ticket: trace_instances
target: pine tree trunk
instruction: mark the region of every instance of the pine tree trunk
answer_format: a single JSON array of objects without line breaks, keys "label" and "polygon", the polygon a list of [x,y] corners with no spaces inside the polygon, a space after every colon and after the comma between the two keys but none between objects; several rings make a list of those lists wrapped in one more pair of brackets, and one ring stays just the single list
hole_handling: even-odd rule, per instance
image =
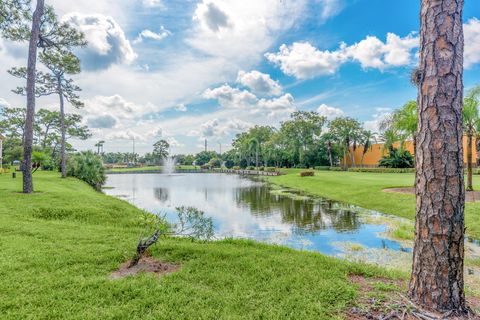
[{"label": "pine tree trunk", "polygon": [[467,190],[469,191],[473,191],[473,181],[472,156],[472,146],[473,134],[472,130],[468,130],[467,135]]},{"label": "pine tree trunk", "polygon": [[22,165],[23,177],[23,193],[31,193],[34,191],[33,187],[32,170],[33,131],[35,112],[35,88],[37,49],[37,45],[39,38],[41,17],[42,17],[44,9],[44,0],[37,0],[36,8],[33,15],[32,26],[29,44],[27,74],[27,107],[24,132],[23,161]]},{"label": "pine tree trunk", "polygon": [[61,84],[61,76],[58,76],[57,79],[58,83],[57,84],[57,88],[59,96],[60,108],[60,118],[61,140],[61,149],[60,153],[61,163],[61,177],[66,179],[66,132],[65,122],[64,101],[63,90]]},{"label": "pine tree trunk", "polygon": [[463,270],[464,246],[464,201],[462,107],[463,83],[463,33],[462,20],[463,0],[421,0],[420,69],[422,74],[419,86],[418,102],[419,110],[419,127],[416,139],[416,213],[415,240],[413,256],[413,267],[409,289],[410,298],[416,303],[428,309],[443,312],[452,310],[465,311],[465,304]]}]

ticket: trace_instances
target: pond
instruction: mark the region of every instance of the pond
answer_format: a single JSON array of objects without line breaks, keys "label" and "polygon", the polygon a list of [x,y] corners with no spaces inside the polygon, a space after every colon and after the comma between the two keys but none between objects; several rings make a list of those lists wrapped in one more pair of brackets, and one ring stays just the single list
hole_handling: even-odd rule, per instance
[{"label": "pond", "polygon": [[323,199],[305,197],[297,194],[289,194],[276,189],[261,181],[236,175],[199,173],[190,173],[186,174],[125,174],[109,175],[105,192],[110,195],[122,198],[139,207],[155,214],[166,214],[168,220],[174,221],[176,216],[175,208],[181,206],[192,206],[204,211],[206,215],[213,218],[216,238],[229,237],[246,238],[271,243],[285,245],[293,248],[318,251],[325,254],[339,256],[353,246],[355,252],[359,248],[409,252],[410,248],[403,247],[399,242],[389,239],[384,234],[388,228],[386,224],[368,223],[372,219],[365,219],[365,215],[380,215],[376,212],[363,210],[361,215],[358,207]]}]

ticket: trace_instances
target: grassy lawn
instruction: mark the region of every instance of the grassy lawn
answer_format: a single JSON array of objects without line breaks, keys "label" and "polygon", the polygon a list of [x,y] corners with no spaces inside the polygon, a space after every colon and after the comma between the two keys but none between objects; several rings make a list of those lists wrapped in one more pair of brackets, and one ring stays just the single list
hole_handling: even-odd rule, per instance
[{"label": "grassy lawn", "polygon": [[[21,176],[14,180],[8,175],[0,175],[0,314],[2,319],[275,319],[283,318],[300,319],[330,319],[341,318],[346,306],[356,301],[357,287],[349,282],[348,274],[375,275],[387,275],[385,271],[358,264],[349,263],[318,254],[259,244],[251,241],[231,240],[203,243],[179,239],[165,239],[153,248],[152,255],[160,259],[181,264],[180,271],[158,278],[153,275],[143,274],[118,280],[109,280],[109,274],[132,255],[141,230],[138,224],[140,211],[126,202],[95,192],[85,184],[75,179],[60,179],[56,173],[37,172],[33,177],[37,193],[28,196],[17,192],[21,189]],[[294,176],[284,176],[285,181],[295,181]],[[321,180],[311,180],[312,189]],[[354,184],[350,182],[350,189],[354,190]]]},{"label": "grassy lawn", "polygon": [[[299,177],[300,169],[289,169],[284,171],[285,175],[266,178],[271,182],[286,187],[302,190],[310,194],[325,197],[330,199],[349,203],[369,209],[377,210],[381,212],[395,215],[413,220],[415,216],[415,195],[382,192],[386,188],[412,186],[414,181],[414,174],[404,173],[374,173],[352,172],[330,171],[316,171],[314,177]],[[467,203],[465,214],[466,218],[467,234],[478,239],[480,238],[480,203]],[[474,189],[480,190],[480,177],[474,176]]]}]

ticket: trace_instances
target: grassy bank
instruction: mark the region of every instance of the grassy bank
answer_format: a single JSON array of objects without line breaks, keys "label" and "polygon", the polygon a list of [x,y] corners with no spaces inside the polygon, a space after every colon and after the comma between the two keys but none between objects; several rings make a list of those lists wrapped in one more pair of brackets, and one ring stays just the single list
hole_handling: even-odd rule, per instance
[{"label": "grassy bank", "polygon": [[[286,187],[304,191],[310,194],[325,197],[334,200],[341,201],[353,204],[369,209],[377,210],[381,212],[395,215],[413,220],[415,216],[415,196],[406,194],[392,193],[383,192],[383,189],[387,188],[412,186],[414,181],[414,174],[406,173],[375,173],[353,172],[331,171],[315,171],[315,177],[300,177],[299,172],[303,170],[295,169],[282,170],[286,175],[266,178],[271,182]],[[480,203],[467,203],[465,213],[466,219],[467,233],[471,236],[478,239],[480,238]],[[474,179],[474,189],[480,190],[480,179]]]},{"label": "grassy bank", "polygon": [[159,278],[153,275],[143,274],[118,280],[109,279],[110,273],[131,256],[141,230],[138,223],[141,212],[126,202],[97,193],[80,181],[73,179],[60,179],[56,173],[38,172],[33,176],[37,192],[32,195],[20,194],[21,178],[13,179],[6,175],[0,175],[0,314],[2,319],[240,319],[324,319],[341,318],[346,306],[356,300],[357,288],[348,281],[348,274],[385,275],[384,271],[362,265],[349,263],[314,253],[302,252],[280,247],[264,245],[249,241],[231,240],[203,243],[177,239],[162,240],[152,251],[153,256],[163,260],[182,264],[179,271]]}]

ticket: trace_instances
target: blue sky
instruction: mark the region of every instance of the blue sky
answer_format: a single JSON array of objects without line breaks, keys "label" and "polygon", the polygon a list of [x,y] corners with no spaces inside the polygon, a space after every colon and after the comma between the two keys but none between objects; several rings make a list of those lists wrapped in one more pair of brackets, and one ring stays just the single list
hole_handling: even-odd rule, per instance
[{"label": "blue sky", "polygon": [[[409,75],[417,60],[420,0],[389,1],[383,0],[188,0],[184,1],[152,0],[88,0],[82,1],[52,0],[47,2],[55,7],[62,18],[78,26],[86,35],[90,46],[77,52],[82,60],[83,73],[73,77],[83,89],[82,95],[87,107],[78,111],[95,134],[89,141],[73,141],[78,149],[91,149],[97,140],[106,140],[105,151],[130,151],[133,137],[140,153],[151,151],[153,143],[162,137],[170,141],[173,153],[192,153],[201,151],[205,137],[216,150],[221,142],[225,150],[235,134],[254,125],[277,125],[295,110],[316,110],[330,118],[341,115],[356,117],[368,128],[375,131],[378,122],[384,115],[416,96],[416,89],[409,84]],[[480,9],[475,0],[467,0],[464,11],[465,33],[465,85],[466,89],[480,82]],[[25,45],[1,41],[0,46],[0,81],[17,86],[16,80],[5,73],[8,67],[25,64]],[[0,88],[0,103],[23,107],[24,99],[11,93],[7,85]],[[57,109],[55,98],[38,99],[37,106]]]}]

